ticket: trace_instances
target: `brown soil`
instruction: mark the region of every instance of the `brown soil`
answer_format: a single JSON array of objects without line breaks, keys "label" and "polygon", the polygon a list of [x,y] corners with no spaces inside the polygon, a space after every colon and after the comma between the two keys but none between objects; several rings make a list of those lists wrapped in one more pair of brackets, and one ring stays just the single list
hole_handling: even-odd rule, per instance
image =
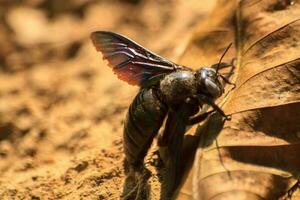
[{"label": "brown soil", "polygon": [[[194,25],[199,22],[211,9],[214,1],[201,2],[194,0],[186,1],[182,0],[154,1],[146,0],[108,1],[68,0],[64,1],[54,0],[35,0],[13,1],[1,1],[0,10],[0,171],[0,199],[119,199],[122,192],[124,179],[122,144],[122,127],[126,111],[138,88],[130,86],[118,79],[101,59],[101,55],[96,52],[89,39],[90,32],[97,30],[111,30],[125,34],[147,47],[175,61],[181,53]],[[153,162],[157,159],[151,155],[145,160],[153,175],[150,181],[153,199],[159,199],[160,184]]]}]

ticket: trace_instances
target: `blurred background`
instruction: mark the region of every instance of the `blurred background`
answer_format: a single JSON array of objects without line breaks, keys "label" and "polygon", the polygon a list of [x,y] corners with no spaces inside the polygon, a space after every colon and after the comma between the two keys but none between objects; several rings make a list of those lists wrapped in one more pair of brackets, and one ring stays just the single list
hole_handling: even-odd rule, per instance
[{"label": "blurred background", "polygon": [[[0,0],[0,199],[58,199],[63,198],[118,199],[122,190],[123,173],[122,162],[122,126],[126,111],[138,89],[118,80],[93,47],[89,38],[90,33],[97,30],[108,30],[121,33],[159,54],[175,62],[183,51],[195,27],[214,7],[215,1],[208,0],[64,0]],[[158,190],[159,183],[153,182],[153,188]]]}]

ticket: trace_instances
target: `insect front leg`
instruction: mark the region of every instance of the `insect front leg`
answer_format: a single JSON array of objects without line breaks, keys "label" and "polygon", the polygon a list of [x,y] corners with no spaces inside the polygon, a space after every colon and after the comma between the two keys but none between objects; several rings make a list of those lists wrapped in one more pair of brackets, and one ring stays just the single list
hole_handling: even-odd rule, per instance
[{"label": "insect front leg", "polygon": [[190,118],[189,119],[187,123],[187,125],[193,125],[201,122],[205,120],[211,113],[215,111],[216,110],[212,110],[207,112],[206,112],[195,116]]},{"label": "insect front leg", "polygon": [[231,63],[222,62],[218,64],[218,63],[211,65],[212,68],[216,69],[219,64],[219,69],[228,68],[226,67],[235,66],[233,64],[233,60]]},{"label": "insect front leg", "polygon": [[226,115],[222,109],[216,104],[215,103],[212,99],[207,97],[203,95],[199,95],[198,98],[200,102],[204,102],[213,107],[214,110],[218,112],[224,117],[225,117],[225,120],[231,120],[231,115]]},{"label": "insect front leg", "polygon": [[236,58],[233,58],[230,63],[229,63],[224,62],[218,63],[211,65],[212,68],[220,70],[218,69],[221,69],[226,68],[232,66],[232,68],[229,73],[219,74],[219,75],[223,80],[226,83],[234,86],[235,89],[235,83],[230,82],[228,78],[232,75],[236,65]]},{"label": "insect front leg", "polygon": [[297,182],[287,191],[286,195],[282,198],[280,199],[284,200],[287,200],[292,199],[293,196],[296,191],[300,189],[300,176],[298,176]]},{"label": "insect front leg", "polygon": [[226,115],[222,109],[217,105],[213,102],[212,101],[209,105],[211,106],[224,117],[225,117],[225,120],[231,120],[231,115]]}]

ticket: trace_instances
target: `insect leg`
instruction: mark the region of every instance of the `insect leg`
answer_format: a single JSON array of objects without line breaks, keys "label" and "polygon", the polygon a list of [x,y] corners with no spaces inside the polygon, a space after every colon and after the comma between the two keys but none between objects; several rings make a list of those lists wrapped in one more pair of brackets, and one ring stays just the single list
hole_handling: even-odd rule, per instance
[{"label": "insect leg", "polygon": [[151,172],[146,168],[144,168],[142,172],[142,173],[139,174],[140,177],[138,177],[138,187],[136,197],[136,199],[150,199],[150,186],[148,184],[148,180],[151,176]]},{"label": "insect leg", "polygon": [[[236,58],[234,58],[229,62],[231,63],[225,62],[220,62],[219,66],[219,70],[220,69],[226,68],[232,66],[234,69],[236,66]],[[218,63],[211,65],[211,68],[217,69],[218,65]]]},{"label": "insect leg", "polygon": [[287,197],[288,199],[292,199],[293,194],[299,189],[300,189],[300,177],[299,175],[297,182],[289,189],[287,193]]},{"label": "insect leg", "polygon": [[[221,62],[219,65],[219,69],[227,68],[228,67],[233,66],[232,63],[231,61],[231,63]],[[218,65],[218,63],[211,65],[211,69],[212,68],[216,69]]]},{"label": "insect leg", "polygon": [[187,123],[187,125],[192,125],[202,122],[200,121],[204,121],[208,116],[210,114],[216,110],[211,110],[211,111],[200,114],[190,118]]},{"label": "insect leg", "polygon": [[223,80],[226,83],[234,86],[235,89],[235,83],[230,82],[228,78],[233,74],[233,69],[234,71],[236,59],[234,57],[230,63],[222,62],[221,62],[218,67],[218,64],[213,64],[211,67],[215,69],[217,68],[220,69],[225,68],[231,66],[232,66],[232,70],[231,68],[230,72],[222,74],[218,74],[218,76],[220,76]]},{"label": "insect leg", "polygon": [[218,112],[224,117],[225,117],[226,120],[231,120],[231,115],[226,115],[222,109],[217,105],[213,102],[212,102],[208,105],[210,105]]},{"label": "insect leg", "polygon": [[226,120],[231,120],[231,115],[226,115],[222,109],[217,105],[209,98],[203,95],[199,95],[201,96],[198,96],[199,101],[202,102],[200,101],[204,102],[213,107],[214,110],[218,112],[224,117],[225,117]]},{"label": "insect leg", "polygon": [[229,84],[234,86],[235,89],[236,85],[236,84],[229,81],[226,77],[221,74],[219,75],[225,83]]},{"label": "insect leg", "polygon": [[[230,82],[228,79],[233,73],[233,72],[236,67],[236,60],[238,59],[234,58],[233,58],[230,63],[230,64],[232,67],[232,68],[229,73],[226,74],[222,74],[220,75],[223,80],[228,84],[230,84],[234,86],[234,88],[236,87],[235,83]],[[228,74],[228,76],[226,75]]]},{"label": "insect leg", "polygon": [[138,189],[138,185],[136,183],[136,173],[133,167],[125,160],[125,175],[126,173],[125,183],[123,187],[123,189],[122,200],[128,200],[133,199],[136,197]]}]

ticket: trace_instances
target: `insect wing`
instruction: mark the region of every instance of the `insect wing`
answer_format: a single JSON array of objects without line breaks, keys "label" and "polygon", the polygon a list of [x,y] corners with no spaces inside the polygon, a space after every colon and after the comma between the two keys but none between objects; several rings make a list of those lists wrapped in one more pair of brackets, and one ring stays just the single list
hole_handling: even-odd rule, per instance
[{"label": "insect wing", "polygon": [[189,118],[193,110],[188,104],[184,104],[174,111],[169,112],[162,138],[167,145],[167,154],[168,160],[167,167],[167,171],[165,175],[164,187],[168,198],[172,195],[174,191],[178,186],[182,177],[181,169],[183,161],[182,153],[183,147],[183,140],[186,129],[186,127]]},{"label": "insect wing", "polygon": [[103,54],[103,58],[107,60],[109,65],[117,75],[119,79],[123,80],[132,85],[144,86],[144,87],[149,85],[154,84],[159,80],[166,74],[171,73],[181,66],[179,66],[166,59],[159,56],[144,48],[138,44],[131,40],[123,36],[116,33],[103,31],[99,31],[91,33],[91,38],[97,50]]}]

